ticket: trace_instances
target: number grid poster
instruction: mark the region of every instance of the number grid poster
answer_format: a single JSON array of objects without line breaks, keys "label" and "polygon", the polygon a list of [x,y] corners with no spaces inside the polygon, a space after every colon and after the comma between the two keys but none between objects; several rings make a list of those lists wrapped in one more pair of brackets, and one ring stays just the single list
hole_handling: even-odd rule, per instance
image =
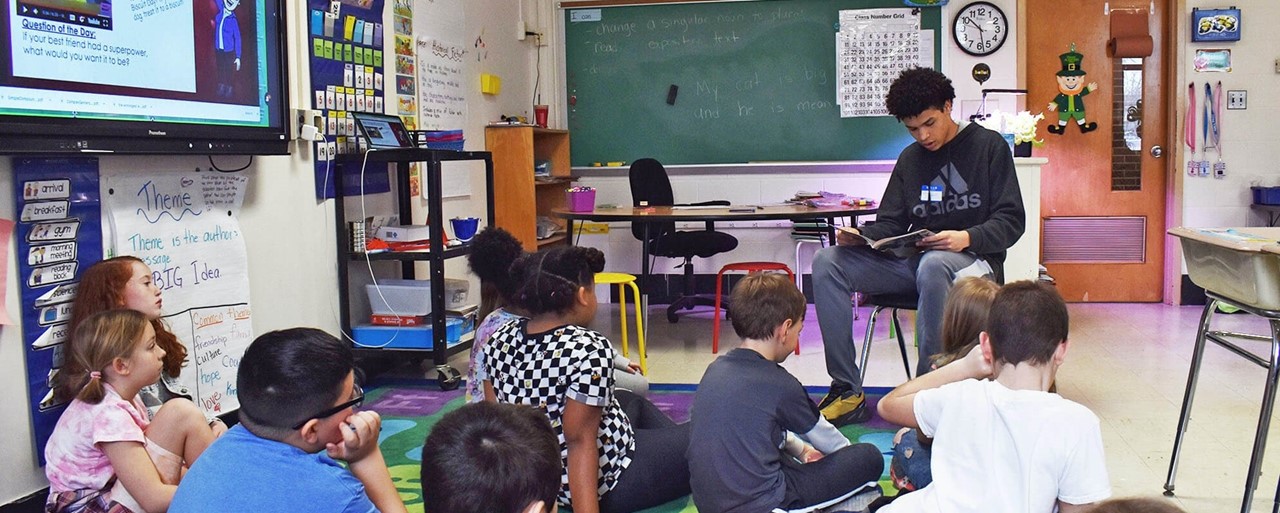
[{"label": "number grid poster", "polygon": [[206,173],[163,172],[154,174],[107,177],[103,191],[104,207],[111,228],[110,239],[114,255],[133,255],[143,260],[151,269],[154,284],[162,290],[164,321],[188,350],[188,359],[176,381],[193,392],[193,399],[205,412],[221,414],[238,408],[236,377],[240,357],[253,338],[246,251],[237,216],[248,180],[246,176]]},{"label": "number grid poster", "polygon": [[836,35],[836,54],[837,92],[841,118],[880,116],[888,115],[884,99],[893,80],[903,71],[920,65],[921,41],[920,29],[921,15],[920,9],[900,8],[839,10],[839,30]]},{"label": "number grid poster", "polygon": [[341,176],[346,194],[390,192],[390,185],[386,164],[364,164],[360,158],[359,133],[351,113],[356,112],[384,113],[384,55],[383,0],[308,0],[310,24],[310,74],[313,108],[320,113],[323,126],[318,127],[326,139],[315,143],[314,159],[317,199],[334,198],[334,176]]},{"label": "number grid poster", "polygon": [[31,407],[36,453],[43,465],[45,446],[65,405],[54,401],[50,385],[56,370],[62,363],[71,309],[78,281],[83,269],[102,258],[98,163],[96,159],[45,159],[24,158],[13,160],[16,205],[19,217],[14,233],[21,303],[22,338],[26,357],[28,393]]}]

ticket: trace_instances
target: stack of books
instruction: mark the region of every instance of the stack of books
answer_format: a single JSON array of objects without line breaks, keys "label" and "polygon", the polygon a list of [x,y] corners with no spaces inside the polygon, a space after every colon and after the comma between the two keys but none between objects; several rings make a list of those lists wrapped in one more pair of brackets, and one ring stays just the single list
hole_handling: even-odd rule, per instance
[{"label": "stack of books", "polygon": [[826,240],[830,227],[826,219],[820,218],[806,219],[797,220],[792,223],[792,230],[790,235],[793,240],[800,241],[816,241],[826,245]]}]

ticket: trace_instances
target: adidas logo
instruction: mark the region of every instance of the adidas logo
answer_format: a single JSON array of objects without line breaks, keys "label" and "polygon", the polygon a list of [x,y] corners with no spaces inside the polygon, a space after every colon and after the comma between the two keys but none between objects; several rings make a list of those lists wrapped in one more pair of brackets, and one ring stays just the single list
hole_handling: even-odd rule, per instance
[{"label": "adidas logo", "polygon": [[922,218],[931,215],[942,215],[980,207],[982,203],[982,196],[976,193],[970,193],[968,185],[953,164],[949,162],[939,170],[939,175],[929,183],[934,188],[940,187],[943,192],[942,201],[931,201],[917,203],[912,210],[913,216]]}]

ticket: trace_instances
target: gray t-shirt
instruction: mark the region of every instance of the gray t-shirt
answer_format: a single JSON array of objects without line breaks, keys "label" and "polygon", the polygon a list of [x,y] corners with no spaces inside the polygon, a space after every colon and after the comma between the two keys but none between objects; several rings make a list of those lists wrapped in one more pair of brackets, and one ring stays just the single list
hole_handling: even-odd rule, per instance
[{"label": "gray t-shirt", "polygon": [[755,513],[771,510],[782,505],[785,499],[786,487],[782,470],[783,454],[780,449],[785,431],[805,433],[813,429],[819,418],[819,411],[797,379],[776,363],[751,350],[738,348],[716,359],[708,368],[698,386],[691,411],[690,440],[687,458],[689,462],[694,503],[700,513]]}]

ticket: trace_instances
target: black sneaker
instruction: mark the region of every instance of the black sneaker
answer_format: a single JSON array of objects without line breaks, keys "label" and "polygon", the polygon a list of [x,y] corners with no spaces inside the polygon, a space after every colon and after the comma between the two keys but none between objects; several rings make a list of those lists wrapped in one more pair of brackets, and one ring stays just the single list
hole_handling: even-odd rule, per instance
[{"label": "black sneaker", "polygon": [[838,400],[834,400],[821,410],[822,415],[832,424],[838,428],[849,424],[866,422],[871,419],[872,413],[865,402],[865,393],[859,393],[846,392]]}]

